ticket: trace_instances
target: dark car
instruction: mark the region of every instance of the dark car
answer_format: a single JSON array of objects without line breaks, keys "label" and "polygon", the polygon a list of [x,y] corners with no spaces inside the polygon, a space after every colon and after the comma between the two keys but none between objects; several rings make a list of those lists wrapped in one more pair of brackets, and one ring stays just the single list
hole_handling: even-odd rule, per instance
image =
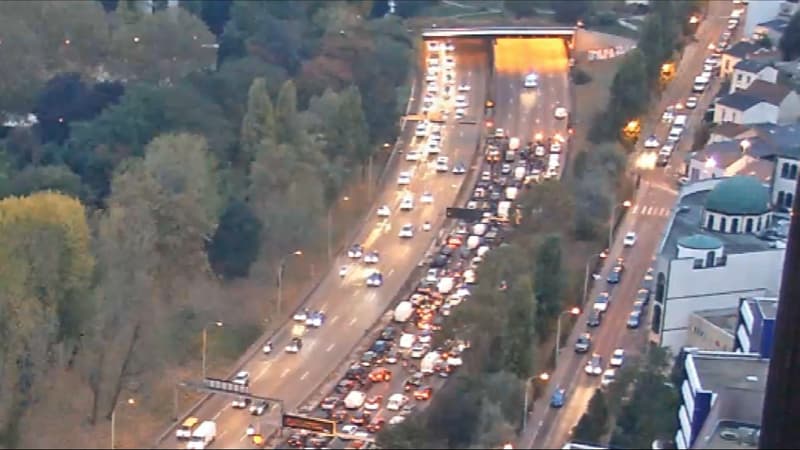
[{"label": "dark car", "polygon": [[591,336],[589,333],[585,333],[578,337],[574,348],[576,353],[586,353],[589,349],[591,345]]},{"label": "dark car", "polygon": [[592,327],[596,327],[600,325],[601,323],[602,317],[602,313],[599,311],[593,308],[590,312],[588,317],[587,320],[587,326]]},{"label": "dark car", "polygon": [[377,354],[375,352],[371,351],[366,351],[362,356],[360,360],[360,364],[365,367],[371,367],[377,358]]},{"label": "dark car", "polygon": [[396,339],[397,335],[397,329],[393,326],[386,326],[382,331],[380,337],[381,340],[388,341],[393,341]]},{"label": "dark car", "polygon": [[449,260],[448,256],[440,253],[433,257],[429,265],[432,268],[442,268],[447,266]]},{"label": "dark car", "polygon": [[423,385],[424,377],[421,372],[418,372],[413,375],[405,380],[404,385],[404,391],[410,391],[419,387]]},{"label": "dark car", "polygon": [[335,388],[335,392],[339,394],[348,394],[355,386],[355,381],[351,380],[345,379],[339,382]]},{"label": "dark car", "polygon": [[640,315],[644,314],[644,308],[645,310],[644,303],[638,300],[634,302],[632,311],[636,312]]},{"label": "dark car", "polygon": [[372,346],[370,347],[370,351],[371,351],[379,355],[381,355],[385,353],[390,347],[390,343],[381,339],[374,342]]},{"label": "dark car", "polygon": [[635,311],[632,311],[629,316],[627,322],[627,327],[633,329],[635,329],[639,327],[641,314]]},{"label": "dark car", "polygon": [[346,372],[345,377],[348,380],[358,381],[366,377],[368,373],[367,369],[357,364],[353,364]]},{"label": "dark car", "polygon": [[566,398],[566,390],[563,388],[557,388],[553,393],[551,397],[550,403],[551,407],[555,408],[559,408],[563,406],[565,402]]},{"label": "dark car", "polygon": [[649,302],[650,294],[650,290],[648,289],[643,289],[645,288],[637,290],[636,301],[640,301],[645,305]]},{"label": "dark car", "polygon": [[610,284],[617,284],[620,282],[622,273],[623,271],[622,266],[615,266],[609,274],[607,281]]}]

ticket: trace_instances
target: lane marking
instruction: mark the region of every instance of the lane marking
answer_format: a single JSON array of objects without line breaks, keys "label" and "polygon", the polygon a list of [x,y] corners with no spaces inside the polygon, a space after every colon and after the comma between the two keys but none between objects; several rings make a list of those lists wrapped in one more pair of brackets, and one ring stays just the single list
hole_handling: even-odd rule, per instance
[{"label": "lane marking", "polygon": [[388,272],[387,277],[388,277],[392,275],[395,271],[395,269],[392,269]]},{"label": "lane marking", "polygon": [[290,370],[291,369],[287,368],[281,373],[280,378],[284,378],[290,371]]},{"label": "lane marking", "polygon": [[305,379],[309,374],[309,372],[307,371],[303,373],[300,378],[301,381]]},{"label": "lane marking", "polygon": [[336,345],[335,343],[331,343],[326,349],[326,352],[330,352],[335,346]]},{"label": "lane marking", "polygon": [[332,323],[330,324],[333,324],[338,321],[339,317],[338,315],[337,315],[333,317],[330,322]]},{"label": "lane marking", "polygon": [[321,306],[319,311],[324,312],[326,309],[327,311],[328,302],[326,302]]},{"label": "lane marking", "polygon": [[228,404],[226,402],[226,405],[218,412],[213,416],[212,420],[216,421],[219,417],[227,408]]},{"label": "lane marking", "polygon": [[354,317],[350,320],[349,325],[350,326],[351,326],[356,323],[357,319],[357,317]]},{"label": "lane marking", "polygon": [[273,361],[269,361],[264,364],[264,367],[255,378],[255,381],[257,381],[265,375],[269,369]]}]

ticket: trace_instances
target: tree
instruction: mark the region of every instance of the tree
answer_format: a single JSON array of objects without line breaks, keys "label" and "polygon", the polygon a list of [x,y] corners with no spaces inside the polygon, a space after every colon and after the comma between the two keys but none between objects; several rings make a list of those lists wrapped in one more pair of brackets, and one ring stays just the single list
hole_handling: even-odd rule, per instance
[{"label": "tree", "polygon": [[574,439],[585,442],[597,442],[603,437],[607,430],[609,418],[608,409],[606,402],[605,395],[602,389],[596,389],[594,394],[591,399],[587,410],[581,418],[574,430],[573,435]]},{"label": "tree", "polygon": [[292,80],[288,80],[282,85],[278,94],[275,111],[275,115],[277,142],[294,144],[298,143],[299,136],[301,131],[299,126],[297,102],[297,93],[295,85]]},{"label": "tree", "polygon": [[520,275],[512,281],[508,293],[508,307],[503,339],[504,359],[503,366],[505,370],[514,374],[521,379],[529,377],[533,370],[533,354],[531,350],[534,346],[535,330],[534,323],[537,316],[537,304],[530,276]]},{"label": "tree", "polygon": [[247,111],[242,122],[240,141],[240,147],[243,160],[248,164],[253,160],[263,140],[275,141],[277,128],[273,106],[266,85],[265,78],[255,78],[249,90],[247,105]]},{"label": "tree", "polygon": [[211,241],[208,251],[212,269],[220,276],[227,279],[247,277],[251,265],[258,257],[260,245],[261,224],[258,219],[246,204],[235,199],[227,206],[220,219],[220,223]]},{"label": "tree", "polygon": [[591,2],[587,0],[579,0],[563,1],[555,0],[550,2],[550,6],[555,13],[555,20],[562,23],[572,24],[576,23],[579,19],[587,17],[591,10]]},{"label": "tree", "polygon": [[567,184],[559,180],[551,180],[533,186],[520,200],[520,208],[522,216],[522,228],[530,233],[555,232],[562,230],[565,223],[571,223],[574,215],[575,206],[575,200]]},{"label": "tree", "polygon": [[432,438],[426,426],[424,419],[421,415],[417,414],[411,416],[401,424],[384,427],[376,436],[376,443],[382,448],[388,448],[402,450],[414,450],[422,448],[445,448],[432,445]]},{"label": "tree", "polygon": [[800,54],[800,12],[796,12],[791,18],[784,32],[779,41],[778,47],[781,50],[784,61],[790,61],[796,59]]},{"label": "tree", "polygon": [[542,6],[541,2],[530,0],[503,0],[503,8],[507,11],[511,12],[516,18],[535,16],[538,14],[538,7]]},{"label": "tree", "polygon": [[433,398],[427,416],[427,428],[446,441],[447,448],[463,448],[470,445],[476,436],[480,419],[482,406],[482,397],[478,380],[463,378],[457,378],[447,383]]},{"label": "tree", "polygon": [[[0,8],[0,27],[3,31],[3,40],[15,43],[12,45],[0,45],[0,61],[14,61],[14,64],[0,64],[0,110],[10,112],[27,113],[30,109],[42,80],[30,74],[38,74],[44,71],[44,65],[41,50],[40,36],[25,23],[12,16],[3,13]],[[11,5],[17,5],[24,2],[2,2],[0,7],[7,8]]]},{"label": "tree", "polygon": [[561,246],[561,238],[559,234],[551,234],[544,237],[537,249],[534,276],[536,284],[536,297],[539,303],[536,329],[541,337],[548,332],[553,321],[562,310],[562,299],[564,283],[564,273],[562,265]]},{"label": "tree", "polygon": [[175,11],[158,11],[152,14],[143,15],[141,19],[129,24],[124,24],[113,33],[111,45],[112,59],[112,70],[119,75],[129,79],[156,81],[169,81],[174,82],[191,72],[216,66],[216,53],[212,45],[216,40],[201,20],[182,9]]},{"label": "tree", "polygon": [[15,174],[8,187],[8,193],[17,196],[26,196],[39,191],[52,190],[76,198],[80,198],[82,193],[83,187],[81,183],[80,177],[73,172],[66,166],[28,166],[20,172]]}]

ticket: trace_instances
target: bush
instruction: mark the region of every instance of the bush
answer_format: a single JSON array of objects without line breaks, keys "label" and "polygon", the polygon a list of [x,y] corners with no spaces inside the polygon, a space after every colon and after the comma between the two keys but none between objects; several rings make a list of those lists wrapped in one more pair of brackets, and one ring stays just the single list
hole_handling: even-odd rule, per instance
[{"label": "bush", "polygon": [[617,23],[617,16],[613,12],[607,11],[601,11],[596,14],[593,21],[595,25],[600,26],[611,26]]},{"label": "bush", "polygon": [[572,79],[575,85],[582,85],[590,83],[592,81],[592,77],[585,71],[579,68],[574,68],[572,71]]}]

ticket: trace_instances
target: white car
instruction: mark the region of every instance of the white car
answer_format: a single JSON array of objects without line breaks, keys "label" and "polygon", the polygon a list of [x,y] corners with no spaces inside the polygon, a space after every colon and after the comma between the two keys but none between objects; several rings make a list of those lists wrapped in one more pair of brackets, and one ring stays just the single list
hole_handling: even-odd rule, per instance
[{"label": "white car", "polygon": [[421,197],[420,201],[424,204],[432,204],[434,200],[433,195],[432,193],[428,192],[424,192]]},{"label": "white car", "polygon": [[298,338],[293,338],[291,342],[284,348],[286,352],[291,354],[295,354],[299,352],[302,346],[302,341]]},{"label": "white car", "polygon": [[386,407],[387,410],[392,411],[398,411],[409,402],[409,398],[405,395],[400,393],[396,393],[389,397]]},{"label": "white car", "polygon": [[235,399],[231,402],[231,407],[235,409],[246,409],[250,402],[250,399],[243,397],[239,397]]},{"label": "white car", "polygon": [[439,42],[437,41],[432,41],[427,41],[427,49],[432,52],[434,51],[438,51],[439,49]]},{"label": "white car", "polygon": [[438,75],[429,71],[425,78],[426,82],[431,83],[436,82],[438,79]]},{"label": "white car", "polygon": [[455,106],[458,108],[465,108],[468,106],[468,102],[465,95],[457,95],[455,99]]},{"label": "white car", "polygon": [[471,89],[471,87],[467,84],[462,84],[457,87],[458,92],[469,92]]},{"label": "white car", "polygon": [[534,88],[538,87],[538,75],[534,74],[530,74],[524,78],[524,87],[527,88]]},{"label": "white car", "polygon": [[432,224],[428,221],[427,221],[423,223],[422,230],[426,232],[431,231],[432,227]]},{"label": "white car", "polygon": [[364,262],[367,264],[376,264],[379,262],[380,256],[379,252],[375,250],[374,251],[368,252],[364,257]]},{"label": "white car", "polygon": [[625,350],[621,348],[617,348],[619,349],[615,349],[610,359],[609,364],[612,367],[619,367],[623,366]]},{"label": "white car", "polygon": [[260,400],[250,406],[249,411],[251,415],[260,416],[264,414],[269,407],[269,402],[262,400]]},{"label": "white car", "polygon": [[293,316],[293,320],[296,321],[301,322],[305,322],[307,318],[307,314],[306,310],[298,310]]},{"label": "white car", "polygon": [[341,266],[339,270],[339,274],[340,278],[344,278],[347,274],[349,271],[349,267],[346,265],[342,266]]},{"label": "white car", "polygon": [[353,435],[358,431],[358,427],[352,424],[349,424],[341,426],[341,433],[345,435]]},{"label": "white car", "polygon": [[602,357],[597,354],[593,354],[591,358],[587,362],[585,368],[585,372],[590,375],[600,376],[603,372],[602,363]]},{"label": "white car", "polygon": [[464,163],[458,163],[452,168],[452,173],[458,175],[463,175],[466,171],[466,167],[462,164]]},{"label": "white car", "polygon": [[387,205],[383,205],[377,209],[377,214],[379,217],[386,218],[390,217],[391,213],[390,209]]},{"label": "white car", "polygon": [[426,151],[427,149],[428,154],[436,154],[440,153],[441,149],[440,146],[440,142],[439,142],[435,140],[429,140],[427,146]]},{"label": "white car", "polygon": [[389,425],[398,425],[402,423],[406,420],[406,417],[401,415],[394,415],[388,422]]},{"label": "white car", "polygon": [[439,92],[438,84],[434,82],[433,83],[429,82],[426,87],[426,91],[431,94],[435,95]]},{"label": "white car", "polygon": [[658,148],[660,146],[660,142],[659,141],[656,137],[651,135],[646,139],[644,143],[644,147],[650,149]]},{"label": "white car", "polygon": [[436,163],[436,171],[439,172],[447,172],[449,169],[449,164],[448,166],[449,161],[447,157],[446,156],[442,156],[437,158]]},{"label": "white car", "polygon": [[382,274],[378,271],[374,271],[367,277],[366,282],[366,287],[380,287],[383,282]]},{"label": "white car", "polygon": [[601,385],[605,387],[612,383],[615,379],[615,373],[616,373],[615,369],[611,368],[609,368],[604,371],[601,378]]},{"label": "white car", "polygon": [[434,283],[438,281],[438,278],[439,270],[435,268],[429,268],[426,274],[425,280],[428,282]]},{"label": "white car", "polygon": [[405,224],[401,229],[397,235],[401,238],[413,238],[414,230],[414,228],[412,224]]},{"label": "white car", "polygon": [[626,247],[632,247],[636,244],[637,236],[635,232],[628,232],[625,236],[623,240],[623,245]]},{"label": "white car", "polygon": [[400,173],[398,177],[397,184],[402,186],[411,184],[411,176],[410,172],[405,171]]},{"label": "white car", "polygon": [[550,152],[553,153],[560,153],[561,151],[561,146],[559,142],[553,142],[550,147]]},{"label": "white car", "polygon": [[243,386],[248,386],[249,384],[249,379],[250,377],[249,372],[245,371],[239,371],[234,377],[231,381],[235,384]]},{"label": "white car", "polygon": [[444,61],[444,67],[449,68],[454,68],[455,66],[455,61],[453,57],[446,57]]},{"label": "white car", "polygon": [[495,137],[501,138],[505,136],[505,132],[503,128],[496,128],[495,131]]},{"label": "white car", "polygon": [[685,104],[686,108],[690,109],[694,109],[697,107],[698,103],[698,98],[695,96],[692,96],[688,97]]},{"label": "white car", "polygon": [[560,106],[555,108],[554,113],[554,117],[559,120],[564,119],[567,117],[568,113],[566,108],[562,106]]},{"label": "white car", "polygon": [[408,211],[413,209],[414,205],[413,197],[407,196],[402,199],[400,206],[401,211]]},{"label": "white car", "polygon": [[420,152],[416,150],[411,150],[407,152],[405,157],[406,161],[419,161],[420,157]]},{"label": "white car", "polygon": [[545,156],[546,152],[546,148],[542,145],[536,145],[534,149],[534,155],[538,157],[542,157]]},{"label": "white car", "polygon": [[455,47],[453,43],[448,42],[444,47],[445,51],[449,52],[453,52],[455,51]]},{"label": "white car", "polygon": [[352,259],[359,259],[362,257],[363,253],[363,249],[361,245],[359,244],[353,244],[348,250],[348,257]]},{"label": "white car", "polygon": [[466,112],[465,108],[462,108],[460,107],[455,109],[455,115],[456,119],[462,119],[465,117],[466,113]]},{"label": "white car", "polygon": [[418,123],[415,129],[415,136],[418,137],[423,137],[427,136],[428,132],[428,124],[425,122],[420,122],[422,123]]},{"label": "white car", "polygon": [[420,343],[416,343],[411,349],[409,353],[409,356],[414,359],[420,359],[429,351],[429,346]]}]

